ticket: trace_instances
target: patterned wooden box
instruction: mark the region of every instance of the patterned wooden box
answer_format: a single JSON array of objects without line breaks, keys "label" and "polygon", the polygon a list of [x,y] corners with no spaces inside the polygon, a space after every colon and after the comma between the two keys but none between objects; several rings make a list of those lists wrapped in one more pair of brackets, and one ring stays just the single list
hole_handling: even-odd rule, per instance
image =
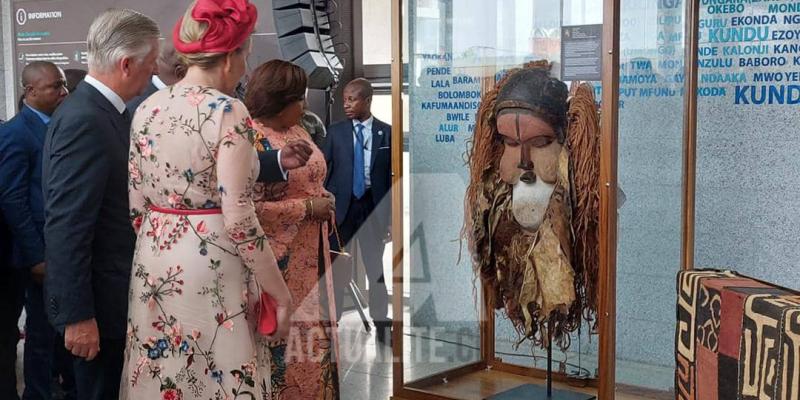
[{"label": "patterned wooden box", "polygon": [[800,294],[770,285],[728,271],[706,270],[682,271],[678,276],[677,327],[676,332],[676,399],[723,400],[761,400],[772,399],[781,400],[800,399]]}]

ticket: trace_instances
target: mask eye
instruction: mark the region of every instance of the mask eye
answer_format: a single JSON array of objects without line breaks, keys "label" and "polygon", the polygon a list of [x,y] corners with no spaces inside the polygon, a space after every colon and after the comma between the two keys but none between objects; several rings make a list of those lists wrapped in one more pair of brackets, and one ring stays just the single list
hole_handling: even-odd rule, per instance
[{"label": "mask eye", "polygon": [[516,147],[520,146],[519,142],[511,138],[505,136],[501,136],[500,139],[502,143],[506,146],[511,147]]},{"label": "mask eye", "polygon": [[556,139],[550,136],[539,136],[535,138],[534,138],[529,141],[529,145],[533,147],[540,148],[546,147],[547,146],[551,144],[551,143]]}]

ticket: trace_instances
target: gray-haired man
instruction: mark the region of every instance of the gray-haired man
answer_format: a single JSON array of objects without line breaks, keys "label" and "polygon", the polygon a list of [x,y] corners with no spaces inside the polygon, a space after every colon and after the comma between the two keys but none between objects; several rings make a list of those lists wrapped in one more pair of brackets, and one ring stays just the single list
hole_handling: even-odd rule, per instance
[{"label": "gray-haired man", "polygon": [[144,91],[156,69],[159,29],[152,19],[132,10],[109,10],[98,16],[89,28],[88,38],[89,74],[54,114],[46,136],[43,154],[43,181],[45,212],[46,308],[51,322],[64,336],[65,347],[73,354],[78,399],[117,399],[118,395],[125,342],[128,292],[135,237],[128,216],[127,165],[131,117],[124,104]]}]

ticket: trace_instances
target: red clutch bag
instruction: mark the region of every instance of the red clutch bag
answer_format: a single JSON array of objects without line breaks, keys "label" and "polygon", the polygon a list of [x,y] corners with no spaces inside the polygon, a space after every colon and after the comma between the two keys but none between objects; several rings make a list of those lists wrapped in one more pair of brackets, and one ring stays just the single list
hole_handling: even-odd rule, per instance
[{"label": "red clutch bag", "polygon": [[265,336],[273,335],[277,329],[277,305],[274,299],[268,294],[263,292],[261,293],[260,310],[258,324],[258,333]]}]

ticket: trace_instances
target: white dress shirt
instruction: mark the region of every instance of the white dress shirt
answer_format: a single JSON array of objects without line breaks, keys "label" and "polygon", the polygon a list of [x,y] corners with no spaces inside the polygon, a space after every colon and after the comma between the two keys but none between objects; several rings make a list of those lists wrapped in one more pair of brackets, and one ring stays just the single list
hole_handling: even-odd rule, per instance
[{"label": "white dress shirt", "polygon": [[83,80],[98,90],[105,98],[109,100],[115,108],[122,115],[126,109],[126,105],[122,98],[111,89],[101,82],[90,75],[87,75]]},{"label": "white dress shirt", "polygon": [[370,175],[371,165],[372,143],[372,128],[374,120],[374,116],[369,116],[371,117],[364,121],[353,120],[353,144],[355,149],[357,138],[357,125],[360,124],[364,126],[363,132],[364,148],[364,164],[365,182],[366,188],[371,188],[371,179]]},{"label": "white dress shirt", "polygon": [[167,86],[159,77],[158,75],[153,75],[151,81],[154,86],[159,90],[166,88]]}]

